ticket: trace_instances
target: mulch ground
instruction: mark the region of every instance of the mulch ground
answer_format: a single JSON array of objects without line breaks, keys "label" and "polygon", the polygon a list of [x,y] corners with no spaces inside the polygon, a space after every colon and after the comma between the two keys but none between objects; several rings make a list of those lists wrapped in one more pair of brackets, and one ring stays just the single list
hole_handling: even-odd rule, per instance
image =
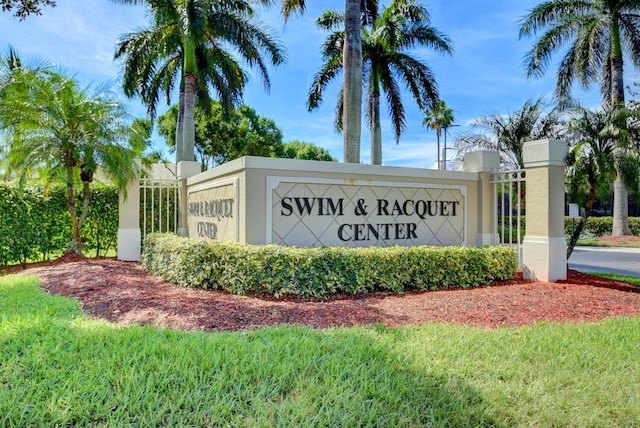
[{"label": "mulch ground", "polygon": [[442,291],[412,292],[401,295],[380,293],[352,296],[342,296],[322,301],[295,299],[274,300],[255,297],[241,297],[214,290],[185,289],[165,282],[160,278],[149,274],[138,263],[120,261],[113,259],[87,259],[76,256],[66,256],[56,261],[32,265],[22,273],[42,277],[42,288],[48,293],[77,299],[85,311],[94,317],[125,325],[136,324],[148,324],[184,330],[225,331],[248,330],[277,325],[299,325],[317,328],[379,324],[394,326],[408,325],[434,321],[492,328],[527,325],[540,321],[589,322],[609,317],[640,314],[640,287],[570,271],[566,281],[551,283],[516,280],[476,289],[458,289]]}]

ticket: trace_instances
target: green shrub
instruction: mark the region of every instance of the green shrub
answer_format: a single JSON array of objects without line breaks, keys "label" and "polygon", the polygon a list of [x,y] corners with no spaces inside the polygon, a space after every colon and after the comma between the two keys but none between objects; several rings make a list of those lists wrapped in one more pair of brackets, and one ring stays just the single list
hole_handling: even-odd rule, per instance
[{"label": "green shrub", "polygon": [[[64,186],[54,186],[47,188],[40,186],[28,186],[22,189],[12,184],[0,183],[0,257],[0,266],[19,263],[24,264],[30,260],[47,260],[54,255],[63,253],[71,239],[71,228]],[[94,187],[89,207],[89,211],[84,223],[82,231],[85,249],[89,251],[95,251],[97,255],[103,255],[110,249],[115,249],[117,242],[118,214],[118,194],[116,188],[98,185]]]},{"label": "green shrub", "polygon": [[526,216],[507,216],[503,219],[502,215],[498,217],[498,235],[501,243],[518,243],[518,222],[520,226],[520,242],[524,240],[526,225]]},{"label": "green shrub", "polygon": [[[584,232],[587,232],[596,237],[611,235],[613,224],[613,217],[609,216],[602,217],[589,217],[587,220]],[[629,227],[631,235],[640,236],[640,217],[629,217]],[[571,217],[565,217],[565,235],[570,236],[572,231],[572,227],[577,227],[582,220],[579,218],[572,219]]]},{"label": "green shrub", "polygon": [[37,239],[38,229],[37,219],[35,217],[34,203],[35,195],[27,189],[20,191],[5,185],[0,185],[0,192],[0,234],[0,265],[20,263],[24,267],[28,260],[36,255],[36,249],[34,243]]},{"label": "green shrub", "polygon": [[339,293],[353,294],[380,291],[402,292],[411,289],[432,290],[456,287],[474,287],[512,278],[518,265],[515,249],[499,246],[478,248],[470,247],[371,247],[367,248],[329,247],[298,248],[273,245],[243,245],[232,243],[209,243],[168,234],[148,234],[144,242],[141,262],[149,271],[183,287],[220,289],[237,294],[265,294],[281,297],[289,295],[320,298]]}]

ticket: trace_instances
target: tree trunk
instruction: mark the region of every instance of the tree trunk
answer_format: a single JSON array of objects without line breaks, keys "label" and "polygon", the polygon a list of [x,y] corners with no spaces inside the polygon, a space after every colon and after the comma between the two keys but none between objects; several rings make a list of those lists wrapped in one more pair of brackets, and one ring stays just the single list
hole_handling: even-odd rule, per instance
[{"label": "tree trunk", "polygon": [[592,208],[597,196],[597,185],[595,175],[592,170],[589,174],[589,178],[590,186],[587,200],[584,208],[584,212],[581,219],[576,228],[572,233],[570,240],[567,247],[567,260],[570,257],[583,231]]},{"label": "tree trunk", "polygon": [[441,147],[440,141],[441,129],[439,126],[436,129],[437,143],[437,169],[440,170],[441,168],[441,158],[440,145]]},{"label": "tree trunk", "polygon": [[183,157],[179,160],[190,161],[194,161],[195,157],[194,155],[195,121],[195,73],[185,74],[185,92],[184,97],[185,101],[184,110],[183,137]]},{"label": "tree trunk", "polygon": [[73,183],[73,167],[71,164],[71,160],[67,160],[66,189],[67,187],[67,203],[72,226],[72,239],[67,248],[67,253],[75,253],[82,254],[82,244],[78,218],[77,214],[74,188]]},{"label": "tree trunk", "polygon": [[372,165],[382,165],[382,141],[381,128],[380,105],[380,93],[374,89],[371,95],[371,161]]},{"label": "tree trunk", "polygon": [[176,162],[184,159],[184,152],[183,141],[184,137],[183,133],[184,127],[185,94],[184,76],[182,76],[181,80],[179,96],[178,113],[176,124],[175,144],[176,150]]},{"label": "tree trunk", "polygon": [[195,129],[195,103],[196,81],[195,48],[190,40],[186,40],[185,45],[184,88],[184,107],[183,140],[183,158],[179,160],[190,161],[195,161],[194,151]]},{"label": "tree trunk", "polygon": [[360,163],[360,155],[361,124],[362,100],[362,61],[360,0],[345,0],[345,36],[343,56],[344,83],[343,116],[344,142],[344,162],[351,163]]},{"label": "tree trunk", "polygon": [[[614,183],[614,197],[613,220],[612,236],[629,235],[628,204],[628,193],[623,179],[622,158],[623,148],[616,144],[613,151],[614,161],[616,172],[616,177]],[[611,66],[612,92],[611,97],[612,109],[624,108],[624,101],[623,64],[622,51],[619,30],[617,23],[612,24],[612,41]],[[626,124],[618,124],[622,129],[626,129]]]},{"label": "tree trunk", "polygon": [[617,149],[614,151],[616,170],[616,177],[614,181],[614,195],[613,218],[612,236],[620,236],[629,234],[628,215],[628,192],[624,182],[620,165],[620,160],[617,154],[615,153],[621,150]]}]

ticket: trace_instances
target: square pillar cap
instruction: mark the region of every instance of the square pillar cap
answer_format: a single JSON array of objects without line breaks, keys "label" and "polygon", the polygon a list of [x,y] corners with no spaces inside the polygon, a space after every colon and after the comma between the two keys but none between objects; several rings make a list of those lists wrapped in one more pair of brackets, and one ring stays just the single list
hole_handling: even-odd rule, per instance
[{"label": "square pillar cap", "polygon": [[567,143],[559,140],[545,139],[543,140],[539,140],[526,142],[523,147],[523,160],[525,168],[529,168],[553,166],[565,167],[565,160],[568,149]]},{"label": "square pillar cap", "polygon": [[479,151],[469,152],[464,155],[464,170],[468,172],[491,172],[500,168],[500,156],[497,151],[479,150]]}]

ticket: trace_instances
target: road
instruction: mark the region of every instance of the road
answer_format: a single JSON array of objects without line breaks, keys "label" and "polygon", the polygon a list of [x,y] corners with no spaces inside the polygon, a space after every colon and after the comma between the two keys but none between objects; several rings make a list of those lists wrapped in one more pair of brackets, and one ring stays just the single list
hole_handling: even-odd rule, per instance
[{"label": "road", "polygon": [[576,247],[569,259],[569,268],[579,271],[586,272],[596,272],[615,273],[623,275],[640,276],[640,248],[598,247]]}]

